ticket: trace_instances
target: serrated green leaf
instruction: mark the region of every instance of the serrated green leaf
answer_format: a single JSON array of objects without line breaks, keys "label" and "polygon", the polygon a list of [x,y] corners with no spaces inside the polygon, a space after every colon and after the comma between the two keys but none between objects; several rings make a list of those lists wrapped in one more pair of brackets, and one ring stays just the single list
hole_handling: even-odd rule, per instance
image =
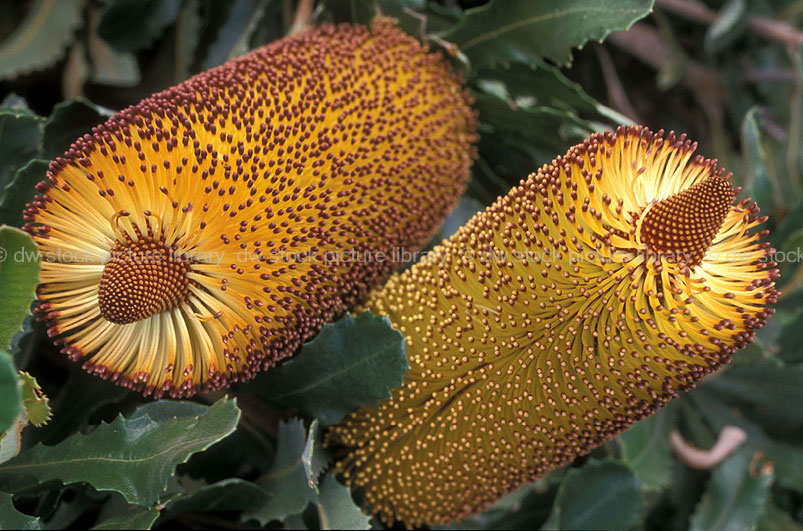
[{"label": "serrated green leaf", "polygon": [[20,228],[25,222],[23,215],[26,204],[32,201],[37,192],[35,188],[36,184],[45,180],[49,162],[41,159],[33,159],[18,170],[11,181],[0,194],[0,223]]},{"label": "serrated green leaf", "polygon": [[105,5],[98,28],[98,35],[120,52],[135,52],[147,47],[163,34],[166,28],[175,21],[182,3],[176,0],[111,0]]},{"label": "serrated green leaf", "polygon": [[665,487],[671,482],[672,466],[673,460],[669,443],[669,435],[674,423],[677,411],[672,402],[666,407],[661,409],[653,415],[637,423],[619,437],[622,445],[621,460],[630,467],[639,479],[642,488],[647,491],[656,491]]},{"label": "serrated green leaf", "polygon": [[371,516],[366,516],[355,503],[352,498],[349,488],[337,482],[334,476],[329,474],[322,481],[318,504],[318,512],[321,529],[370,529]]},{"label": "serrated green leaf", "polygon": [[768,498],[773,477],[771,468],[762,468],[752,474],[749,467],[754,453],[747,448],[740,448],[714,468],[707,488],[690,522],[690,531],[724,531],[749,529],[754,528],[762,514]]},{"label": "serrated green leaf", "polygon": [[280,366],[264,373],[248,386],[249,390],[275,404],[297,409],[310,418],[316,418],[325,426],[337,422],[349,412],[363,405],[377,405],[379,400],[389,398],[391,390],[401,384],[408,368],[404,336],[392,327],[388,319],[366,312],[356,317],[348,314],[335,323],[327,324],[313,340],[303,346],[300,353]]},{"label": "serrated green leaf", "polygon": [[461,52],[467,56],[474,68],[515,61],[531,64],[539,58],[548,58],[560,65],[571,63],[571,48],[580,47],[590,40],[602,40],[613,31],[627,29],[638,20],[648,15],[652,8],[653,0],[620,0],[614,3],[607,0],[576,0],[572,2],[561,0],[540,0],[536,2],[524,2],[509,0],[493,0],[486,5],[468,10],[464,19],[440,37],[456,44]]},{"label": "serrated green leaf", "polygon": [[553,507],[553,514],[550,519],[559,529],[631,529],[639,522],[645,502],[637,477],[627,466],[612,460],[588,461],[582,468],[568,470],[558,490]]},{"label": "serrated green leaf", "polygon": [[303,422],[298,419],[287,422],[280,422],[274,463],[264,478],[259,482],[259,486],[269,493],[270,497],[265,504],[255,510],[245,512],[243,519],[255,519],[263,526],[274,520],[282,520],[288,516],[302,513],[309,503],[317,499],[315,490],[309,486],[302,458],[306,442],[306,438]]},{"label": "serrated green leaf", "polygon": [[254,511],[268,503],[270,495],[267,491],[255,484],[238,478],[231,478],[203,487],[194,493],[177,497],[168,504],[165,510],[165,515],[174,515],[184,513],[192,513],[218,511]]},{"label": "serrated green leaf", "polygon": [[6,433],[12,426],[17,419],[21,411],[21,388],[19,379],[16,368],[10,355],[0,350],[0,434]]},{"label": "serrated green leaf", "polygon": [[73,142],[81,136],[90,132],[92,127],[104,121],[109,117],[113,115],[113,111],[99,106],[84,98],[64,101],[56,105],[45,123],[43,138],[43,150],[45,158],[52,159],[63,155]]},{"label": "serrated green leaf", "polygon": [[8,350],[11,345],[11,340],[14,335],[22,330],[23,322],[30,313],[31,305],[35,298],[35,288],[39,281],[40,261],[37,247],[29,235],[17,228],[6,226],[0,226],[0,350]]},{"label": "serrated green leaf", "polygon": [[41,142],[43,127],[43,118],[25,111],[4,108],[0,110],[0,195],[19,169],[30,160],[41,156]]},{"label": "serrated green leaf", "polygon": [[39,521],[39,518],[23,514],[18,511],[13,504],[13,495],[4,492],[0,492],[0,529],[36,530],[41,529]]},{"label": "serrated green leaf", "polygon": [[12,110],[21,112],[29,114],[34,114],[30,109],[25,99],[22,97],[14,93],[11,93],[5,96],[0,104],[0,108]]},{"label": "serrated green leaf", "polygon": [[105,520],[91,528],[94,530],[124,530],[128,529],[135,530],[149,530],[160,514],[159,510],[155,508],[148,508],[136,506],[129,506],[128,510],[115,516]]},{"label": "serrated green leaf", "polygon": [[26,417],[26,421],[36,427],[39,427],[47,423],[50,418],[51,412],[48,402],[48,398],[43,393],[40,387],[34,378],[26,372],[19,371],[19,376],[21,384],[21,394],[22,406]]},{"label": "serrated green leaf", "polygon": [[322,446],[320,427],[318,419],[314,419],[309,428],[305,445],[302,455],[302,460],[309,487],[318,492],[318,482],[321,474],[329,461],[329,457],[326,451]]},{"label": "serrated green leaf", "polygon": [[37,0],[15,32],[0,48],[0,78],[5,79],[51,65],[60,59],[68,45],[73,40],[75,31],[81,25],[81,14],[85,0]]},{"label": "serrated green leaf", "polygon": [[78,366],[72,366],[67,381],[60,389],[51,406],[53,410],[53,419],[43,428],[34,431],[29,435],[31,443],[42,442],[50,445],[60,442],[70,435],[82,430],[87,426],[90,416],[103,406],[121,401],[131,392],[127,389],[89,374]]},{"label": "serrated green leaf", "polygon": [[0,485],[7,490],[17,490],[52,480],[58,480],[65,484],[88,482],[96,489],[120,492],[129,503],[151,507],[157,503],[177,465],[185,462],[195,453],[202,451],[233,432],[236,427],[240,412],[233,400],[224,397],[211,406],[204,414],[192,418],[157,422],[145,415],[130,420],[121,416],[109,424],[102,424],[89,434],[75,434],[56,446],[36,445],[0,466]]}]

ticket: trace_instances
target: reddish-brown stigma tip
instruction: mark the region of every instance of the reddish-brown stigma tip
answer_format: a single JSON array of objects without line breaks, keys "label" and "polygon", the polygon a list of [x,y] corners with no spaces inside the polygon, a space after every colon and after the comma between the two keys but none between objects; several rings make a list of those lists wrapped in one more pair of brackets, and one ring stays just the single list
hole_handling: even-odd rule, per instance
[{"label": "reddish-brown stigma tip", "polygon": [[106,264],[99,283],[98,298],[100,313],[107,320],[116,324],[128,324],[177,307],[189,295],[189,280],[185,277],[190,265],[188,261],[179,259],[161,243],[150,239],[141,239],[137,242],[130,242],[117,245]]},{"label": "reddish-brown stigma tip", "polygon": [[735,193],[729,180],[713,176],[689,188],[664,199],[653,205],[645,215],[641,227],[641,239],[653,252],[666,258],[671,262],[684,263],[690,266],[699,265],[722,225],[732,204]]}]

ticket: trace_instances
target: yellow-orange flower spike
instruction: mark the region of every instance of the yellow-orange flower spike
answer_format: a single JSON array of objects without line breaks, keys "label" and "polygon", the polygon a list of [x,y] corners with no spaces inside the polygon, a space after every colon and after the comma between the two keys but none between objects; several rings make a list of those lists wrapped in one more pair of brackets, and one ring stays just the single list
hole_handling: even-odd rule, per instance
[{"label": "yellow-orange flower spike", "polygon": [[74,143],[64,157],[54,161],[35,201],[27,207],[26,219],[44,257],[39,310],[71,359],[83,360],[86,370],[147,393],[186,396],[246,379],[284,358],[396,268],[394,248],[416,249],[425,244],[465,188],[473,153],[475,119],[469,100],[444,60],[384,20],[371,27],[327,26],[274,43],[155,95],[123,111]]},{"label": "yellow-orange flower spike", "polygon": [[353,487],[362,489],[367,507],[387,522],[445,524],[485,508],[504,494],[602,443],[652,412],[705,375],[730,360],[772,313],[777,273],[767,244],[759,242],[762,232],[750,231],[764,220],[749,199],[733,204],[734,190],[714,161],[692,156],[696,146],[683,137],[623,126],[614,133],[597,134],[540,170],[471,221],[418,264],[371,293],[365,308],[385,316],[406,335],[410,368],[403,386],[377,408],[364,408],[348,416],[329,431],[328,444],[346,447],[336,466]]}]

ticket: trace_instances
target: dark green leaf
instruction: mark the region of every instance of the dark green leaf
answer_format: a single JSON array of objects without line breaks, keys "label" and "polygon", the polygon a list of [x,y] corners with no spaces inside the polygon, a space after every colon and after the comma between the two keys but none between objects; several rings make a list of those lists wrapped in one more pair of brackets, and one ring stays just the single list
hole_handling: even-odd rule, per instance
[{"label": "dark green leaf", "polygon": [[41,142],[43,126],[43,120],[39,117],[30,113],[16,109],[0,109],[0,193],[9,183],[18,170],[30,160],[41,156]]},{"label": "dark green leaf", "polygon": [[803,531],[803,524],[797,521],[787,512],[779,508],[770,497],[767,501],[765,509],[756,527],[756,531]]},{"label": "dark green leaf", "polygon": [[0,350],[9,350],[13,336],[22,330],[23,322],[30,313],[31,305],[35,298],[35,288],[39,281],[40,261],[37,247],[31,237],[19,229],[7,226],[0,226]]},{"label": "dark green leaf", "polygon": [[0,351],[0,435],[13,436],[14,435],[6,433],[16,420],[21,410],[21,386],[17,371],[12,359],[6,352]]},{"label": "dark green leaf", "polygon": [[735,40],[741,33],[745,27],[747,12],[745,0],[728,0],[720,10],[717,17],[707,30],[704,43],[705,49],[708,53],[716,53],[722,50]]},{"label": "dark green leaf", "polygon": [[[722,402],[718,395],[705,387],[700,387],[687,395],[687,400],[694,404],[694,411],[699,411],[717,432],[727,425],[735,425],[745,430],[748,436],[747,444],[752,448],[762,451],[770,461],[778,464],[775,469],[775,481],[780,485],[803,494],[803,449],[772,439],[765,434],[758,425],[745,418],[736,411],[728,404]],[[714,442],[709,440],[705,447],[710,447]]]},{"label": "dark green leaf", "polygon": [[494,68],[484,68],[477,72],[477,82],[481,83],[485,80],[495,80],[503,84],[505,94],[522,106],[528,107],[543,106],[566,110],[576,113],[596,113],[601,105],[587,94],[581,86],[571,81],[558,69],[539,60],[535,60],[531,65],[516,63],[505,65],[499,65]]},{"label": "dark green leaf", "polygon": [[27,16],[17,28],[14,34],[0,46],[0,78],[9,78],[51,65],[63,57],[65,49],[73,39],[75,31],[81,23],[81,14],[85,0],[37,0],[32,7]]},{"label": "dark green leaf", "polygon": [[40,387],[35,378],[23,371],[19,371],[18,374],[20,382],[21,398],[21,404],[23,409],[26,422],[36,427],[40,427],[46,424],[52,415],[47,396],[42,392]]},{"label": "dark green leaf", "polygon": [[146,48],[164,33],[166,28],[176,20],[181,4],[179,0],[110,0],[105,6],[98,29],[98,34],[116,49],[123,52],[133,52]]},{"label": "dark green leaf", "polygon": [[160,514],[158,509],[135,506],[130,506],[127,510],[96,525],[91,529],[96,530],[124,530],[128,529],[135,530],[149,530]]},{"label": "dark green leaf", "polygon": [[13,504],[12,495],[4,492],[0,492],[0,529],[36,530],[41,529],[39,521],[39,518],[23,514],[18,511]]},{"label": "dark green leaf", "polygon": [[550,489],[546,492],[539,486],[546,487],[549,482],[548,477],[544,477],[536,483],[524,485],[514,492],[504,497],[485,511],[455,524],[455,528],[466,528],[472,526],[477,529],[503,529],[524,530],[537,529],[545,523],[551,514],[557,487]]},{"label": "dark green leaf", "polygon": [[315,490],[309,486],[303,461],[303,455],[306,444],[305,430],[301,420],[293,420],[288,422],[281,422],[279,426],[275,460],[272,467],[266,476],[260,482],[260,486],[270,493],[270,498],[265,504],[255,510],[246,512],[244,519],[256,519],[262,526],[274,520],[282,520],[288,516],[302,513],[309,503],[317,499]]},{"label": "dark green leaf", "polygon": [[353,501],[349,488],[337,482],[334,476],[330,474],[325,477],[322,483],[318,504],[318,512],[321,529],[371,529],[370,517],[365,515]]},{"label": "dark green leaf", "polygon": [[17,227],[21,227],[24,223],[23,214],[26,203],[31,202],[36,193],[35,186],[40,182],[45,180],[49,162],[44,160],[34,159],[18,170],[12,180],[0,194],[0,224],[5,224]]},{"label": "dark green leaf", "polygon": [[419,38],[421,37],[421,19],[411,13],[417,12],[421,15],[427,4],[426,0],[379,0],[379,10],[385,16],[391,17],[397,20],[399,27],[409,34]]},{"label": "dark green leaf", "polygon": [[777,367],[769,365],[754,365],[750,366],[732,366],[717,377],[706,381],[705,387],[715,390],[728,396],[739,402],[746,403],[758,407],[762,416],[787,423],[792,422],[803,424],[803,411],[799,406],[799,399],[803,383],[803,367]]},{"label": "dark green leaf", "polygon": [[650,491],[659,490],[667,486],[671,482],[672,466],[672,457],[669,442],[669,435],[674,423],[676,412],[674,403],[670,403],[667,407],[661,409],[655,414],[639,422],[620,435],[620,440],[622,444],[622,461],[630,467],[638,478],[643,489]]},{"label": "dark green leaf", "polygon": [[254,511],[264,506],[269,502],[270,494],[256,484],[236,478],[232,478],[208,485],[193,493],[175,498],[165,509],[165,515],[174,515],[184,513],[192,513],[218,511]]},{"label": "dark green leaf", "polygon": [[214,41],[209,47],[202,64],[204,69],[211,68],[223,63],[230,58],[238,56],[248,50],[250,38],[256,27],[267,5],[272,0],[234,0],[230,9],[227,20],[220,28]]},{"label": "dark green leaf", "polygon": [[212,2],[208,8],[214,20],[209,21],[210,28],[206,30],[214,33],[209,40],[204,41],[207,49],[202,64],[203,68],[207,69],[221,64],[227,60],[232,49],[248,25],[250,15],[258,4],[260,0],[234,0],[230,2]]},{"label": "dark green leaf", "polygon": [[139,407],[128,419],[132,420],[145,415],[155,422],[160,422],[177,419],[183,420],[198,417],[202,415],[207,411],[208,407],[204,405],[194,402],[163,399]]},{"label": "dark green leaf", "polygon": [[190,69],[199,40],[201,24],[199,0],[186,0],[178,16],[176,27],[176,64],[174,80],[176,84],[186,79],[190,76]]},{"label": "dark green leaf", "polygon": [[351,411],[362,405],[377,405],[379,400],[390,397],[390,391],[401,384],[408,367],[403,334],[392,328],[386,316],[379,317],[366,312],[356,317],[348,314],[335,323],[325,325],[319,334],[302,348],[300,353],[280,366],[261,375],[247,388],[273,403],[297,409],[309,417],[319,419],[322,425],[329,425],[338,421]]},{"label": "dark green leaf", "polygon": [[88,53],[92,69],[91,80],[95,83],[126,87],[133,86],[140,82],[141,75],[136,55],[130,52],[120,52],[110,45],[97,34],[97,28],[100,20],[99,16],[92,16],[93,21],[88,38]]},{"label": "dark green leaf", "polygon": [[324,7],[332,14],[333,22],[342,22],[356,24],[370,25],[371,20],[375,17],[377,9],[377,0],[330,0],[323,2]]},{"label": "dark green leaf", "polygon": [[761,115],[761,109],[753,106],[746,114],[741,126],[742,155],[745,172],[744,187],[747,195],[755,200],[762,209],[772,212],[773,202],[772,184],[766,169],[765,155],[761,140],[761,133],[759,122]]},{"label": "dark green leaf", "polygon": [[[592,131],[591,125],[586,121],[579,118],[574,112],[541,106],[521,107],[512,102],[491,94],[475,94],[475,107],[479,113],[486,137],[503,137],[505,141],[510,141],[525,145],[530,145],[549,150],[549,160],[575,142],[588,136]],[[526,175],[519,175],[518,179],[526,178]]]},{"label": "dark green leaf", "polygon": [[548,58],[561,65],[571,63],[571,49],[583,45],[590,40],[602,40],[613,31],[629,28],[632,24],[650,13],[653,0],[620,0],[614,3],[607,0],[577,0],[569,3],[562,0],[540,0],[536,2],[519,2],[511,0],[493,0],[486,5],[467,11],[466,16],[461,22],[441,36],[459,47],[460,51],[468,57],[474,68],[514,61],[532,63],[541,58]]},{"label": "dark green leaf", "polygon": [[223,2],[216,0],[201,0],[200,4],[202,26],[200,32],[198,45],[195,54],[194,67],[199,66],[199,62],[206,58],[211,46],[219,37],[222,27],[229,21],[232,8],[239,0]]},{"label": "dark green leaf", "polygon": [[114,113],[83,98],[61,102],[56,105],[45,123],[43,139],[43,150],[45,158],[52,159],[63,155],[73,142],[84,134],[90,133],[92,127],[104,121]]},{"label": "dark green leaf", "polygon": [[81,482],[90,483],[96,490],[109,490],[121,493],[129,503],[151,507],[158,501],[177,465],[186,461],[192,454],[202,451],[233,432],[236,427],[240,413],[234,401],[223,397],[198,417],[157,422],[145,415],[132,419],[120,417],[110,424],[102,424],[88,435],[77,434],[54,446],[37,445],[0,466],[0,485],[7,489],[18,490],[51,480],[58,480],[66,484]]},{"label": "dark green leaf", "polygon": [[762,513],[768,498],[773,477],[771,468],[762,468],[756,473],[751,473],[750,464],[754,453],[747,448],[741,448],[723,461],[713,470],[709,484],[690,522],[690,531],[717,531],[750,529],[755,527]]},{"label": "dark green leaf", "polygon": [[558,529],[631,529],[638,523],[644,508],[644,498],[639,486],[639,482],[632,470],[620,463],[609,460],[598,461],[593,460],[586,463],[581,469],[569,469],[560,486],[552,508],[554,512],[550,520],[556,522]]}]

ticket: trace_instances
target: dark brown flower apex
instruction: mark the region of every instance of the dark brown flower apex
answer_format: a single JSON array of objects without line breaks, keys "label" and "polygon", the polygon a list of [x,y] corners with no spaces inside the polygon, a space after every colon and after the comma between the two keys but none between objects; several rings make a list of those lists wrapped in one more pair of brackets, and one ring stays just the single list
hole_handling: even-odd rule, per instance
[{"label": "dark brown flower apex", "polygon": [[652,206],[645,215],[641,227],[641,240],[655,253],[665,257],[672,262],[682,262],[689,266],[699,265],[722,225],[732,204],[735,193],[729,180],[713,176],[689,188],[660,201]]},{"label": "dark brown flower apex", "polygon": [[120,243],[112,250],[110,258],[105,265],[98,289],[98,302],[101,315],[107,320],[116,324],[125,324],[132,323],[177,307],[189,296],[189,281],[186,274],[189,270],[190,262],[174,256],[174,252],[150,237],[134,242]]}]

